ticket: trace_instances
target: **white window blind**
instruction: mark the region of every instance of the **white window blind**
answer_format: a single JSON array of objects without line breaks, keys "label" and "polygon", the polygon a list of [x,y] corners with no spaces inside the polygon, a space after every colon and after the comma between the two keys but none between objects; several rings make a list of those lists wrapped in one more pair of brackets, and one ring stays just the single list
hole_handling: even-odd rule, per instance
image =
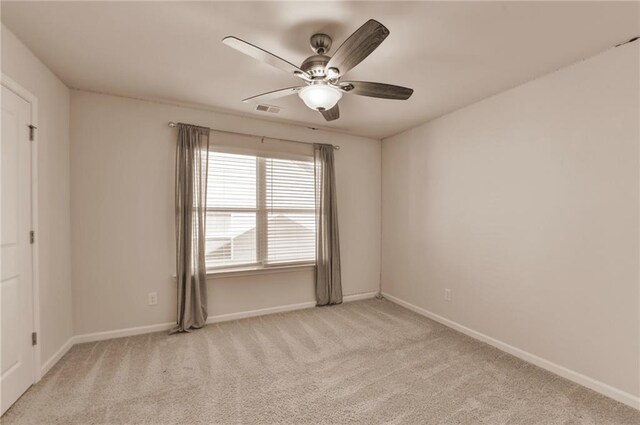
[{"label": "white window blind", "polygon": [[313,264],[315,260],[315,219],[314,166],[312,158],[305,160],[285,159],[245,154],[209,152],[206,261],[208,268],[215,269],[250,267],[266,267],[295,264]]}]

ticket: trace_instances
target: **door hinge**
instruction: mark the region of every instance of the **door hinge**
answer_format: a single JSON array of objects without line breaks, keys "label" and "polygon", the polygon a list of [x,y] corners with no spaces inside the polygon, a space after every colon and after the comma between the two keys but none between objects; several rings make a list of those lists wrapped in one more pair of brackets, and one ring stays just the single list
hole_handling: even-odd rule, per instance
[{"label": "door hinge", "polygon": [[37,334],[36,332],[32,332],[32,345],[37,345]]},{"label": "door hinge", "polygon": [[30,141],[34,141],[35,137],[35,131],[37,128],[37,127],[33,125],[29,125],[29,139]]},{"label": "door hinge", "polygon": [[30,231],[30,243],[33,244],[34,244],[35,240],[35,231]]}]

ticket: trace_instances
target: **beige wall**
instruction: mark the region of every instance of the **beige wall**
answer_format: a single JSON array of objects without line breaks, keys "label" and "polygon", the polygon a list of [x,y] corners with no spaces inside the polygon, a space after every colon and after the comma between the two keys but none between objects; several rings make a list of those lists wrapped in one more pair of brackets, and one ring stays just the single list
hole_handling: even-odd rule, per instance
[{"label": "beige wall", "polygon": [[[383,141],[383,245],[382,285],[385,292],[489,336],[636,396],[640,395],[639,304],[639,50],[637,42],[611,50]],[[444,288],[453,290],[453,302],[444,301]]]},{"label": "beige wall", "polygon": [[43,363],[52,357],[72,335],[72,304],[70,251],[70,211],[69,108],[70,96],[69,89],[43,64],[2,24],[1,34],[2,72],[15,81],[38,98],[38,210],[38,249],[40,282],[39,287],[40,293],[41,359]]},{"label": "beige wall", "polygon": [[[71,139],[73,284],[75,333],[80,334],[170,322],[175,319],[174,248],[174,162],[176,130],[167,126],[167,121],[180,121],[213,127],[218,129],[312,142],[328,142],[342,146],[336,153],[344,295],[375,291],[379,289],[380,252],[381,144],[379,140],[312,130],[302,127],[156,103],[73,90],[71,97]],[[314,297],[312,271],[303,271],[211,280],[209,288],[210,316],[313,301]],[[158,306],[147,306],[147,294],[152,291],[158,292]]]}]

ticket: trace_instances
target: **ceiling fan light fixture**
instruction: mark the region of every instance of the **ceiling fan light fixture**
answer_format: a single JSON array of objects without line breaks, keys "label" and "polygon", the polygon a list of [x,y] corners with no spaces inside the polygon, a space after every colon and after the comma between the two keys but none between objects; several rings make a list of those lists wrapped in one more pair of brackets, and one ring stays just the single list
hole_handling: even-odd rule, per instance
[{"label": "ceiling fan light fixture", "polygon": [[301,89],[298,93],[299,96],[310,109],[316,110],[328,110],[334,107],[341,98],[342,96],[342,91],[336,88],[323,84],[312,84]]}]

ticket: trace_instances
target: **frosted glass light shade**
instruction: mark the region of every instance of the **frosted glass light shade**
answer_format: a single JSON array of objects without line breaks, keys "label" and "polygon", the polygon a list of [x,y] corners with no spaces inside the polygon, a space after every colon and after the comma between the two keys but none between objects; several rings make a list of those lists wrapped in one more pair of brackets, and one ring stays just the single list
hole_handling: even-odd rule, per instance
[{"label": "frosted glass light shade", "polygon": [[333,108],[342,96],[342,92],[338,89],[325,85],[316,84],[307,86],[300,90],[298,94],[299,96],[308,107],[314,110],[322,109],[327,110]]}]

